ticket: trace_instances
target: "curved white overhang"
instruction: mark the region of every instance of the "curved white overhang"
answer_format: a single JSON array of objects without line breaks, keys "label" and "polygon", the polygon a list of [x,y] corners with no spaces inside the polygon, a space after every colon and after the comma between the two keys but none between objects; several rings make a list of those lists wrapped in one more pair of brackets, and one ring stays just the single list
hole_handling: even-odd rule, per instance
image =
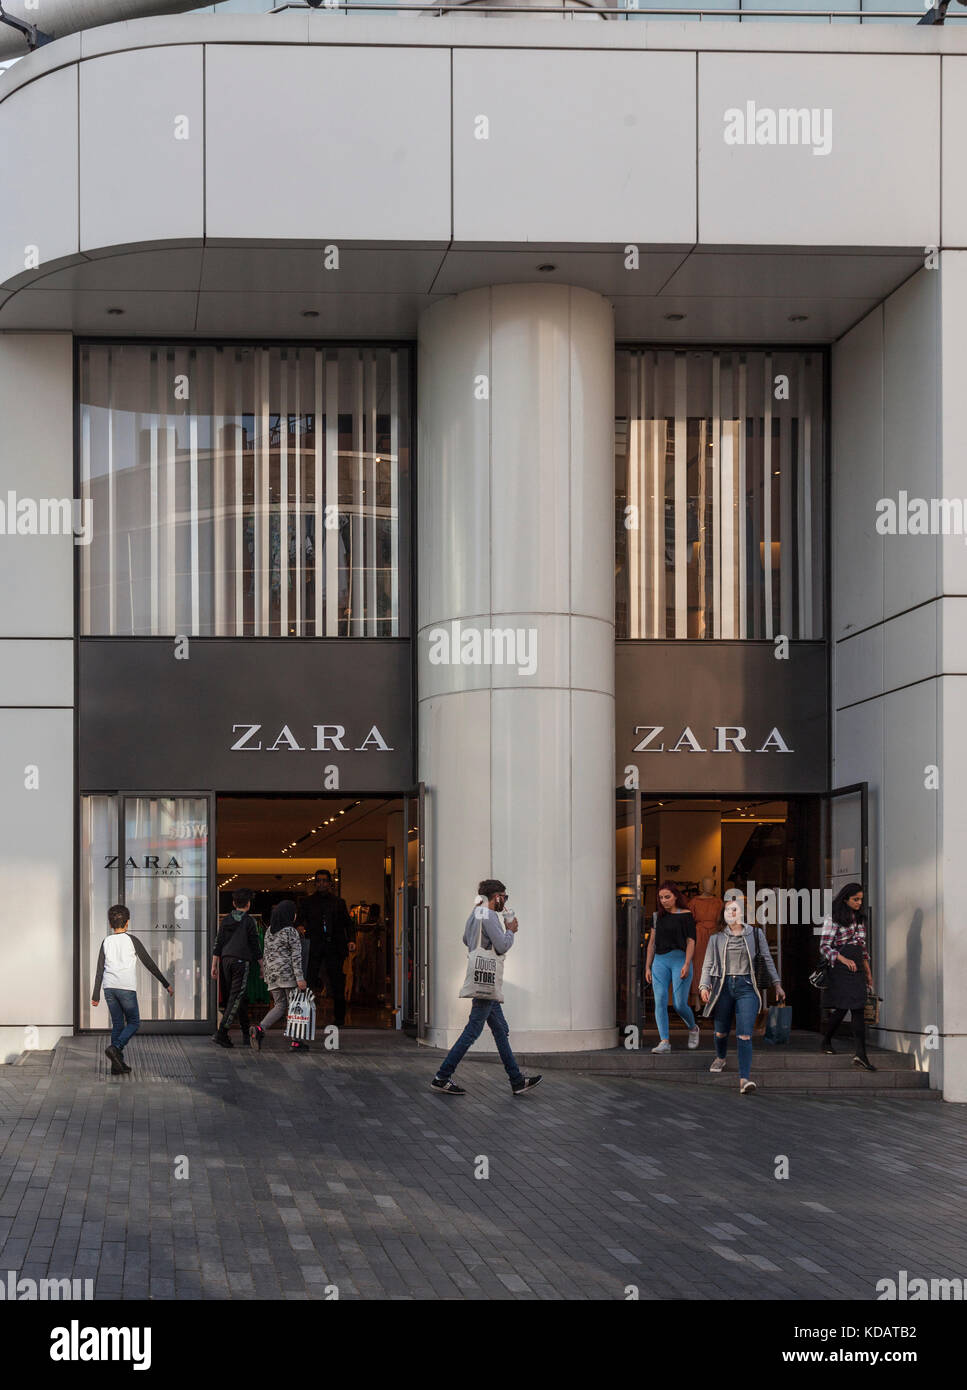
[{"label": "curved white overhang", "polygon": [[[813,342],[835,339],[923,263],[924,247],[941,244],[940,92],[943,61],[944,116],[961,128],[967,115],[967,35],[940,29],[809,28],[809,54],[798,26],[746,26],[739,53],[732,25],[576,25],[514,18],[477,24],[450,17],[420,26],[420,43],[408,19],[347,17],[312,11],[274,15],[155,18],[90,30],[46,45],[0,79],[0,331],[46,330],[167,336],[412,336],[420,311],[437,298],[485,283],[556,280],[600,291],[614,300],[620,339]],[[828,153],[735,149],[722,140],[721,114],[748,99],[833,111],[835,139]],[[954,168],[944,187],[944,245],[967,243],[967,199]]]}]

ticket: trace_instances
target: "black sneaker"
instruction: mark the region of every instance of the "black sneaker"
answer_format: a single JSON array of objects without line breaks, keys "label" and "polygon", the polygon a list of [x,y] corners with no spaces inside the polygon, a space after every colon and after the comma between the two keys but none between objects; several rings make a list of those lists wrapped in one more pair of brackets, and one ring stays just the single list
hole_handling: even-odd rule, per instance
[{"label": "black sneaker", "polygon": [[525,1077],[522,1082],[513,1086],[512,1091],[514,1096],[521,1095],[531,1090],[540,1084],[542,1080],[542,1074],[531,1077]]},{"label": "black sneaker", "polygon": [[837,1055],[836,1051],[831,1042],[824,1041],[821,1045],[821,1052],[827,1055]]},{"label": "black sneaker", "polygon": [[874,1072],[878,1069],[871,1063],[867,1057],[856,1055],[852,1060],[854,1065],[857,1065],[869,1072]]},{"label": "black sneaker", "polygon": [[261,1050],[264,1033],[263,1028],[259,1025],[253,1025],[250,1030],[250,1036],[255,1042],[259,1051]]},{"label": "black sneaker", "polygon": [[219,1029],[214,1036],[215,1043],[226,1048],[232,1048],[234,1045],[226,1030]]},{"label": "black sneaker", "polygon": [[445,1080],[435,1075],[430,1084],[432,1090],[451,1095],[466,1095],[465,1089],[458,1086],[451,1080]]}]

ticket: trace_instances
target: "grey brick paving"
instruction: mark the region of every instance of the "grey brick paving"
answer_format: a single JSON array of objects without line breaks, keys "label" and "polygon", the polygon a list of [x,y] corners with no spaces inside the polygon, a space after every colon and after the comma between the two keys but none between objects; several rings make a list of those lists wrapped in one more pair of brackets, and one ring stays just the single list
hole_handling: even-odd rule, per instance
[{"label": "grey brick paving", "polygon": [[[877,1280],[903,1269],[930,1277],[967,1277],[967,1109],[890,1095],[763,1093],[740,1100],[733,1086],[710,1087],[563,1071],[548,1074],[539,1092],[514,1101],[500,1069],[487,1062],[465,1061],[459,1074],[470,1095],[450,1100],[427,1089],[436,1060],[407,1045],[353,1051],[353,1034],[343,1034],[343,1051],[291,1056],[273,1040],[262,1054],[218,1051],[204,1038],[134,1041],[129,1052],[136,1074],[119,1080],[104,1076],[98,1039],[75,1039],[46,1059],[4,1069],[0,1098],[0,1272],[93,1279],[96,1298],[282,1299],[338,1297],[368,1299],[618,1300],[632,1284],[642,1299],[797,1298],[870,1299]],[[776,1155],[789,1158],[789,1180],[774,1178]],[[489,1159],[489,1179],[473,1178],[478,1156]]]}]

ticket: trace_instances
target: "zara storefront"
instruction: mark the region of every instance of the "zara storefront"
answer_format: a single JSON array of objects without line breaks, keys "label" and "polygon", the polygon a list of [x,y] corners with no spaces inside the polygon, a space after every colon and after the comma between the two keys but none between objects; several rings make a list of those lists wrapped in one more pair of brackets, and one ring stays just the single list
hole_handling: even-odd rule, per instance
[{"label": "zara storefront", "polygon": [[[0,542],[5,601],[0,724],[8,832],[1,860],[9,922],[41,924],[3,936],[0,1019],[5,1057],[99,1023],[89,1004],[91,967],[109,900],[128,901],[138,931],[176,980],[174,1000],[143,987],[150,1027],[205,1031],[216,1007],[206,969],[216,915],[241,881],[270,901],[301,890],[314,867],[331,866],[370,940],[356,1018],[446,1044],[463,1024],[461,930],[479,877],[503,877],[522,923],[507,984],[507,1010],[521,1051],[610,1048],[637,1012],[636,946],[662,877],[713,900],[729,886],[795,897],[807,919],[767,921],[802,1025],[814,1026],[815,901],[854,876],[869,892],[883,1044],[913,1052],[950,1099],[967,1099],[967,1017],[951,981],[967,963],[963,928],[943,913],[964,872],[954,846],[967,814],[958,777],[962,539],[879,532],[876,503],[898,491],[956,492],[967,205],[950,181],[940,225],[940,70],[946,116],[958,117],[967,47],[959,35],[874,29],[818,29],[774,28],[619,26],[294,14],[147,20],[62,39],[15,65],[0,85],[0,293],[0,409],[6,518],[27,498],[77,500],[78,537],[7,528]],[[722,115],[751,101],[833,112],[828,149],[749,147],[723,139]],[[903,89],[918,105],[917,132],[880,94]]]}]

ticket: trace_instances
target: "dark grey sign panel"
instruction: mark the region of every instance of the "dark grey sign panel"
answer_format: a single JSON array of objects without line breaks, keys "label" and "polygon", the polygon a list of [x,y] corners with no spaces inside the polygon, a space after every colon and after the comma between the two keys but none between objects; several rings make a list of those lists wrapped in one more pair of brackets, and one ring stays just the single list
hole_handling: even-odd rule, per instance
[{"label": "dark grey sign panel", "polygon": [[787,659],[777,659],[771,642],[619,642],[616,647],[616,766],[618,786],[627,784],[628,768],[636,768],[643,791],[705,793],[803,793],[827,791],[828,737],[826,650],[824,642],[790,642]]},{"label": "dark grey sign panel", "polygon": [[83,639],[79,645],[79,775],[81,790],[188,790],[300,792],[405,790],[413,785],[411,645],[408,640],[195,639],[187,643],[187,659],[176,659],[176,642],[168,639]]}]

